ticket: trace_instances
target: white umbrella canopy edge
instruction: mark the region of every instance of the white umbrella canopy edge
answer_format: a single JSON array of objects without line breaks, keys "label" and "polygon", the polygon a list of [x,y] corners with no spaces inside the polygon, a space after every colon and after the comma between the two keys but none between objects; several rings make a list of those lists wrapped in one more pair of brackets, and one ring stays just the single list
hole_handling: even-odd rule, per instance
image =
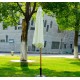
[{"label": "white umbrella canopy edge", "polygon": [[42,10],[41,6],[40,6],[37,11],[36,19],[35,24],[35,29],[33,37],[33,43],[32,43],[35,47],[40,48],[44,48],[44,42],[43,29],[43,21]]},{"label": "white umbrella canopy edge", "polygon": [[37,11],[36,20],[35,25],[35,29],[33,39],[33,43],[32,44],[36,47],[40,49],[40,77],[42,77],[42,56],[41,58],[42,52],[42,48],[44,48],[44,40],[43,36],[44,38],[43,33],[43,22],[42,9],[40,6]]}]

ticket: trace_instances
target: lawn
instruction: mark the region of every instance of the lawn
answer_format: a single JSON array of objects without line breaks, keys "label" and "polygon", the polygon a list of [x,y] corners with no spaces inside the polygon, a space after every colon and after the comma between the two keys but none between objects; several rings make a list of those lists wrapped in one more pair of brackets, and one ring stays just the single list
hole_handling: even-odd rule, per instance
[{"label": "lawn", "polygon": [[[43,70],[42,71],[43,75],[45,75],[47,77],[80,77],[80,60],[78,59],[61,58],[56,58],[58,57],[54,58],[50,57],[52,58],[44,57],[42,59],[42,66]],[[2,77],[6,76],[4,77],[36,77],[34,76],[39,75],[39,58],[38,56],[32,57],[28,57],[28,60],[34,60],[36,61],[32,63],[28,63],[28,65],[22,66],[20,62],[12,62],[9,60],[19,60],[19,56],[0,56],[0,76]]]}]

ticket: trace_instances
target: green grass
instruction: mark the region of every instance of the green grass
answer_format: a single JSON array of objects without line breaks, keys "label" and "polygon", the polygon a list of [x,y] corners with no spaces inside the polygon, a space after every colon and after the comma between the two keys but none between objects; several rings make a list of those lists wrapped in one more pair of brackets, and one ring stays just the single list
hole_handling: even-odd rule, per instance
[{"label": "green grass", "polygon": [[[61,58],[53,58],[43,57],[42,60],[42,71],[43,75],[45,75],[47,77],[80,77],[80,60],[78,59]],[[36,61],[32,63],[28,63],[28,65],[22,66],[22,64],[18,62],[12,62],[9,60],[19,60],[19,56],[0,56],[0,76],[3,77],[36,77],[34,76],[39,75],[39,65],[40,67],[39,62],[39,57],[35,56],[37,57],[28,57],[28,60],[34,60]]]}]

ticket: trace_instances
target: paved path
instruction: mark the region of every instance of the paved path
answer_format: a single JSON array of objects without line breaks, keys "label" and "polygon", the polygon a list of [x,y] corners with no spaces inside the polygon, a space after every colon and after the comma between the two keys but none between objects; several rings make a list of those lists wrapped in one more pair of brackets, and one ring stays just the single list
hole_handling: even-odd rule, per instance
[{"label": "paved path", "polygon": [[[66,54],[68,55],[64,54],[56,54],[58,55],[54,54],[42,54],[43,57],[61,57],[70,58],[74,58],[74,55]],[[0,53],[0,56],[4,56],[11,55],[10,53]],[[38,54],[28,54],[28,56],[41,56]],[[20,56],[20,53],[15,53],[14,56],[17,55],[15,56]],[[80,54],[79,57],[80,59]]]}]

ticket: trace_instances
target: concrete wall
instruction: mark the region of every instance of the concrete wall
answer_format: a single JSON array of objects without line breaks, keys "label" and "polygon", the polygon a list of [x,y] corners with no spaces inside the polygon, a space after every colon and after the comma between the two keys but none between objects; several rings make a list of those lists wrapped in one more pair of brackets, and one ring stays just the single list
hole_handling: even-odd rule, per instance
[{"label": "concrete wall", "polygon": [[[58,33],[58,26],[56,22],[56,18],[54,16],[53,18],[49,16],[45,15],[44,16],[44,21],[47,20],[46,28],[45,26],[44,29],[44,41],[47,41],[46,46],[43,50],[42,48],[42,53],[64,53],[68,52],[71,53],[72,51],[71,47],[70,49],[70,44],[73,44],[74,38],[74,32],[72,31],[65,31],[60,33],[59,31]],[[13,27],[9,27],[5,30],[3,30],[2,25],[2,23],[0,23],[0,40],[3,39],[7,40],[6,39],[6,35],[8,35],[8,42],[4,41],[6,42],[0,42],[0,51],[7,51],[8,52],[12,50],[16,52],[20,52],[21,40],[21,30],[18,30],[18,27],[22,25],[18,25],[17,28],[17,29],[16,31],[14,25]],[[34,52],[32,49],[32,44],[33,38],[34,30],[30,30],[32,29],[30,28],[35,26],[35,24],[31,25],[31,21],[30,21],[28,33],[28,47],[29,51],[27,52],[32,53],[39,53],[38,49],[39,51],[39,49],[36,48]],[[59,42],[59,49],[51,49],[52,41]],[[10,43],[9,40],[10,39],[14,39],[14,43]],[[62,49],[60,49],[61,41],[62,39],[63,44]],[[49,26],[48,33],[46,30],[48,24]],[[51,28],[50,26],[50,22],[52,21],[53,23]],[[66,49],[64,49],[64,44],[66,44]]]}]

